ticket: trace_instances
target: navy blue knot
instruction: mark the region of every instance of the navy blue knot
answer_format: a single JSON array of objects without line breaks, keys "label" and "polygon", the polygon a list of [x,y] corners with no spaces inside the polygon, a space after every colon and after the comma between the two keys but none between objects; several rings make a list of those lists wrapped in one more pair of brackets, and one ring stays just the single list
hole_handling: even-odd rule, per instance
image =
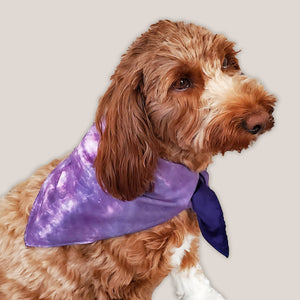
[{"label": "navy blue knot", "polygon": [[216,195],[209,187],[206,179],[200,172],[199,181],[197,187],[192,197],[192,206],[197,215],[199,226],[203,236],[207,241],[211,245],[222,254],[227,257],[229,256],[229,251],[228,240],[226,232],[226,227],[221,206],[218,199]]}]

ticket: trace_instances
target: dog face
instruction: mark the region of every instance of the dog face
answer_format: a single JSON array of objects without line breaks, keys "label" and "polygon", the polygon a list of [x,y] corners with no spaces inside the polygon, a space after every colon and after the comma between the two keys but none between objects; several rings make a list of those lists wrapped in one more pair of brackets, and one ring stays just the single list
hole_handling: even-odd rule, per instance
[{"label": "dog face", "polygon": [[[158,156],[183,164],[195,171],[200,171],[206,168],[214,154],[235,150],[240,151],[246,148],[262,133],[272,128],[274,122],[272,115],[275,98],[266,92],[256,80],[250,79],[241,73],[233,43],[221,35],[215,35],[204,28],[191,24],[161,21],[151,26],[149,30],[135,41],[123,57],[112,78],[112,83],[107,92],[100,101],[96,117],[96,124],[101,135],[101,140],[95,162],[97,178],[102,187],[117,198],[131,200],[150,188]],[[103,123],[104,119],[106,124],[104,129]]]}]

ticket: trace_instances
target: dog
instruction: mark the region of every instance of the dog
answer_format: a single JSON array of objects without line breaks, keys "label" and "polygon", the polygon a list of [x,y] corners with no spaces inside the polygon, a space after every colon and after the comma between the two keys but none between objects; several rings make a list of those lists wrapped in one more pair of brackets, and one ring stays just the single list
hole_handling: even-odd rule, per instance
[{"label": "dog", "polygon": [[[212,33],[207,29],[193,24],[164,20],[151,25],[149,29],[134,41],[122,58],[111,79],[111,84],[101,99],[96,113],[95,124],[101,137],[94,164],[95,173],[100,186],[108,193],[121,201],[130,201],[152,189],[157,162],[160,158],[183,165],[193,172],[200,172],[206,169],[215,155],[229,151],[243,151],[263,133],[270,130],[274,124],[273,112],[276,99],[259,83],[243,74],[239,66],[235,44],[222,35]],[[153,291],[169,273],[173,277],[179,299],[220,300],[224,298],[212,288],[201,267],[198,252],[200,232],[196,215],[192,209],[186,209],[167,221],[143,231],[97,241],[89,244],[80,244],[46,248],[24,246],[24,234],[32,206],[46,178],[63,159],[57,159],[38,170],[28,179],[14,187],[0,202],[0,300],[25,299],[71,299],[75,300],[114,299],[146,300],[151,298]]]}]

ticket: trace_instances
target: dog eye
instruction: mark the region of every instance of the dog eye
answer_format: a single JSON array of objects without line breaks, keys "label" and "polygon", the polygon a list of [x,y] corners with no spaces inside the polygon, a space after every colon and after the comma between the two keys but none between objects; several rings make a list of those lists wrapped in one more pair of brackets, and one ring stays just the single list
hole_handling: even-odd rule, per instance
[{"label": "dog eye", "polygon": [[186,90],[186,89],[190,88],[192,84],[191,85],[191,81],[187,78],[180,78],[180,79],[173,83],[172,88],[173,86],[173,89],[180,91]]},{"label": "dog eye", "polygon": [[228,67],[228,59],[226,56],[223,61],[222,67],[223,69],[227,69]]}]

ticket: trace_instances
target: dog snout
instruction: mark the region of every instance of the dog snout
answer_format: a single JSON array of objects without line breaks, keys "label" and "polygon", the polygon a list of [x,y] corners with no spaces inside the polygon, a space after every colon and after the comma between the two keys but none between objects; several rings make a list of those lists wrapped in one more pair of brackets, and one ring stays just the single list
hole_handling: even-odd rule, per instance
[{"label": "dog snout", "polygon": [[248,116],[243,119],[242,123],[242,127],[249,133],[253,135],[260,133],[269,127],[272,122],[272,118],[270,114],[266,111],[259,111]]}]

